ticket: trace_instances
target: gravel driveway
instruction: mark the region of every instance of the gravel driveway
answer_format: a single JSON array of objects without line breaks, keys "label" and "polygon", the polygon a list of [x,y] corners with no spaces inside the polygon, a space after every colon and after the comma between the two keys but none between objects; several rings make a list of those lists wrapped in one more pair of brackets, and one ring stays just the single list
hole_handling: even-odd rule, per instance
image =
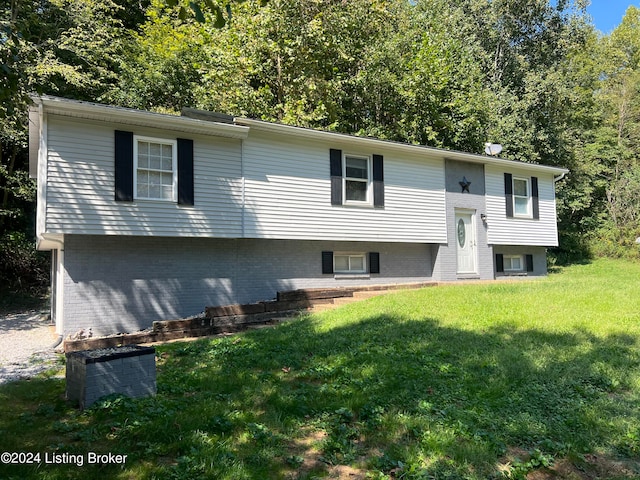
[{"label": "gravel driveway", "polygon": [[57,339],[54,329],[47,318],[47,312],[32,311],[23,313],[11,314],[0,316],[0,384],[17,379],[29,378],[49,368],[62,355],[54,353],[52,346]]}]

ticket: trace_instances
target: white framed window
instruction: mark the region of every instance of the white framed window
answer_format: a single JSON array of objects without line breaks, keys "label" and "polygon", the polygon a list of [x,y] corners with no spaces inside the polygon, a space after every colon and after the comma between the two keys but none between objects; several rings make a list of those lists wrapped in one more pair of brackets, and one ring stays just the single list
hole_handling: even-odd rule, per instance
[{"label": "white framed window", "polygon": [[362,253],[335,253],[333,257],[334,261],[334,273],[367,273],[366,254]]},{"label": "white framed window", "polygon": [[514,216],[519,217],[532,218],[531,196],[530,180],[527,178],[513,177],[513,210]]},{"label": "white framed window", "polygon": [[522,255],[503,255],[504,267],[504,272],[520,272],[524,271],[524,260]]},{"label": "white framed window", "polygon": [[177,202],[177,141],[141,136],[134,136],[134,198],[139,199],[170,201]]},{"label": "white framed window", "polygon": [[371,159],[366,156],[357,156],[348,154],[344,156],[343,167],[344,204],[358,204],[363,205],[371,203],[370,184],[371,186]]}]

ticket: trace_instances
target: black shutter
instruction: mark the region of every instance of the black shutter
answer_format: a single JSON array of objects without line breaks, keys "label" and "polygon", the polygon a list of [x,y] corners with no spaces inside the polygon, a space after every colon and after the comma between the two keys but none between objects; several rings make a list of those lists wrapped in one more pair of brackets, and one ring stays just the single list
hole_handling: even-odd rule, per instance
[{"label": "black shutter", "polygon": [[531,191],[532,197],[533,219],[539,219],[539,202],[538,181],[538,177],[531,177]]},{"label": "black shutter", "polygon": [[511,218],[514,216],[513,203],[513,179],[512,174],[506,173],[504,175],[505,198],[506,204],[506,214],[507,218]]},{"label": "black shutter", "polygon": [[134,181],[133,160],[133,132],[115,130],[115,156],[114,160],[115,182],[115,201],[133,202]]},{"label": "black shutter", "polygon": [[380,272],[380,254],[377,252],[370,252],[369,255],[369,273],[374,274],[379,274]]},{"label": "black shutter", "polygon": [[342,205],[343,202],[342,197],[342,150],[330,149],[330,165],[331,187],[331,205]]},{"label": "black shutter", "polygon": [[533,256],[534,255],[527,254],[526,256],[525,254],[526,264],[526,271],[528,272],[532,272],[534,271]]},{"label": "black shutter", "polygon": [[384,179],[383,156],[373,154],[373,189],[374,207],[384,207]]},{"label": "black shutter", "polygon": [[194,205],[194,165],[193,140],[187,139],[183,139],[177,138],[177,145],[178,173],[178,193],[177,197],[179,205]]},{"label": "black shutter", "polygon": [[504,259],[503,254],[497,254],[495,255],[496,263],[496,272],[504,273]]},{"label": "black shutter", "polygon": [[322,273],[325,274],[332,274],[334,273],[333,264],[333,252],[331,251],[323,251],[322,254]]}]

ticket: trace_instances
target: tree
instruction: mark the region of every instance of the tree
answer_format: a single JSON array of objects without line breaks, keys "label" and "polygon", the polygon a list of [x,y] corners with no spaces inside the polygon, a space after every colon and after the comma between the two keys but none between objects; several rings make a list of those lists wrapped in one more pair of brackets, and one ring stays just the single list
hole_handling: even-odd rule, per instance
[{"label": "tree", "polygon": [[[130,0],[13,0],[3,3],[2,20],[0,31],[0,132],[0,251],[3,267],[0,273],[3,285],[12,285],[16,279],[26,278],[25,269],[43,270],[32,244],[34,219],[35,183],[28,177],[27,132],[27,111],[31,93],[43,93],[88,100],[99,100],[117,79],[120,68],[122,52],[130,44],[125,23],[131,25],[144,5],[144,1]],[[31,259],[26,266],[20,259]],[[29,287],[19,283],[15,287]],[[36,275],[39,280],[44,276]]]},{"label": "tree", "polygon": [[601,186],[599,199],[601,203],[600,222],[596,230],[595,249],[607,254],[623,254],[637,251],[630,248],[640,234],[640,200],[637,193],[640,188],[640,159],[638,155],[640,148],[640,10],[632,6],[627,11],[621,24],[608,36],[603,37],[594,51],[599,67],[599,81],[595,91],[598,99],[600,121],[586,150],[585,160],[597,166],[597,172]]}]

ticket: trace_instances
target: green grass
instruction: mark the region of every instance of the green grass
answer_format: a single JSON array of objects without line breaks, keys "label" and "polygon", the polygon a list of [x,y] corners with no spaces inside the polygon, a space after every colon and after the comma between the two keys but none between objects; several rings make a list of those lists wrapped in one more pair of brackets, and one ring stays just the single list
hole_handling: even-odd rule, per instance
[{"label": "green grass", "polygon": [[0,386],[0,451],[84,454],[91,452],[128,454],[124,466],[56,465],[0,466],[0,478],[84,479],[91,478],[227,479],[314,478],[339,474],[338,465],[349,465],[362,478],[453,479],[525,478],[528,472],[554,464],[563,466],[554,478],[639,478],[640,466],[640,264],[601,260],[588,265],[576,265],[538,281],[447,286],[395,293],[301,319],[288,324],[234,336],[158,346],[158,396],[146,399],[108,398],[83,413],[64,402],[64,381],[52,377]]}]

